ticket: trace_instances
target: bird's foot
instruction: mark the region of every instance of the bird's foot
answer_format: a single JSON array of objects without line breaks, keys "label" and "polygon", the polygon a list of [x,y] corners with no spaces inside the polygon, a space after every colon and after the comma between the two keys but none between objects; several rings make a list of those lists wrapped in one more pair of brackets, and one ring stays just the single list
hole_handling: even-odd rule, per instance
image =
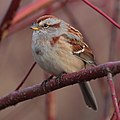
[{"label": "bird's foot", "polygon": [[58,76],[57,75],[55,79],[57,80],[60,85],[60,79],[62,79],[62,75],[64,74],[68,74],[65,72],[60,73]]},{"label": "bird's foot", "polygon": [[46,83],[51,80],[54,76],[55,75],[50,75],[47,79],[42,82],[43,88],[45,92],[46,89]]}]

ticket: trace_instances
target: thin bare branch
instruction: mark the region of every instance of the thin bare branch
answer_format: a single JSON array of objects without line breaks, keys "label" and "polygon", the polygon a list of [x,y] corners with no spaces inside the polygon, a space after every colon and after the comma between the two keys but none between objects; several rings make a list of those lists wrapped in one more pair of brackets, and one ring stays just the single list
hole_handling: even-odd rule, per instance
[{"label": "thin bare branch", "polygon": [[[46,110],[46,114],[45,117],[46,115],[46,120],[56,120],[56,98],[55,100],[56,96],[55,91],[53,92],[51,92],[46,95],[46,108],[45,106]],[[44,79],[51,79],[55,76],[52,75],[50,77],[49,74],[45,72],[44,73]]]},{"label": "thin bare branch", "polygon": [[46,120],[56,120],[56,105],[55,96],[55,92],[51,92],[47,94],[46,99],[46,110],[47,108],[46,113],[47,111],[46,116]]},{"label": "thin bare branch", "polygon": [[[117,117],[116,111],[114,111],[113,116],[112,115],[111,120],[118,120]],[[120,99],[118,103],[119,108],[120,110]]]},{"label": "thin bare branch", "polygon": [[[109,47],[109,61],[111,61],[115,60],[116,54],[117,53],[116,48],[117,29],[112,23],[111,26],[111,35]],[[106,83],[104,87],[105,92],[105,96],[104,97],[105,101],[104,112],[103,110],[105,118],[109,118],[108,117],[111,111],[112,107],[111,103],[110,105],[111,101],[110,96],[111,98],[110,93],[108,90],[106,86]],[[118,20],[119,18],[119,9],[118,11],[119,5],[119,0],[115,0],[114,2],[114,6],[112,7],[114,7],[112,19],[117,22],[120,20]],[[103,87],[103,84],[102,85]]]},{"label": "thin bare branch", "polygon": [[4,34],[11,24],[12,19],[13,19],[18,8],[21,1],[22,0],[19,0],[15,1],[17,0],[12,0],[12,1],[6,13],[6,14],[3,19],[0,26],[0,40],[1,40],[3,36],[4,38]]},{"label": "thin bare branch", "polygon": [[39,84],[37,84],[31,87],[28,87],[24,89],[17,91],[15,91],[5,96],[0,98],[0,110],[4,109],[5,108],[16,104],[26,100],[31,99],[35,97],[40,96],[55,90],[71,85],[81,82],[85,81],[83,80],[90,81],[92,79],[94,79],[102,77],[107,76],[108,72],[106,68],[109,68],[113,75],[120,73],[120,61],[115,61],[117,62],[111,62],[94,67],[86,69],[81,70],[81,71],[68,74],[66,74],[62,75],[61,79],[57,80],[55,78],[48,80],[44,80],[46,81]]},{"label": "thin bare branch", "polygon": [[[20,8],[22,9],[19,11],[18,12],[14,19],[12,23],[12,25],[8,31],[7,37],[8,36],[19,30],[20,30],[26,27],[30,24],[36,19],[40,16],[44,15],[45,14],[50,14],[52,12],[56,11],[65,6],[65,4],[67,4],[66,0],[65,2],[60,3],[62,4],[56,5],[53,7],[51,4],[54,2],[49,2],[49,4],[47,3],[45,3],[45,5],[43,3],[43,6],[40,6],[39,5],[39,9],[38,13],[35,6],[36,13],[33,14],[28,11],[28,7],[33,5],[32,4],[31,2],[31,5],[24,7],[26,8]],[[26,15],[23,15],[19,16],[19,15],[20,11],[23,11],[23,10],[26,11]],[[46,7],[43,8],[45,9],[47,9],[43,12],[40,12],[40,10],[42,10],[44,5],[45,7],[46,5]],[[35,5],[36,5],[38,4],[36,0]],[[18,19],[17,16],[18,16],[20,17]]]},{"label": "thin bare branch", "polygon": [[37,10],[39,14],[40,12],[40,10],[49,6],[54,0],[35,0],[35,1],[22,8],[19,10],[18,11],[12,20],[10,24],[12,25],[8,28],[10,29],[7,28],[7,31],[5,35],[4,34],[4,38],[19,30],[24,28],[30,24],[34,19],[37,19],[35,18],[29,19],[29,18],[31,15],[32,13],[34,17],[34,15]]},{"label": "thin bare branch", "polygon": [[117,120],[120,120],[120,113],[118,105],[118,103],[116,95],[115,88],[112,75],[111,70],[110,72],[109,68],[107,68],[108,71],[107,78],[110,89],[110,90],[112,97],[113,104],[116,112],[117,118]]},{"label": "thin bare branch", "polygon": [[89,0],[81,0],[84,2],[96,11],[103,16],[109,21],[113,24],[118,28],[120,29],[120,25],[117,23],[111,18],[106,14],[99,9],[88,1]]},{"label": "thin bare branch", "polygon": [[20,89],[25,82],[32,71],[36,64],[36,62],[34,62],[25,76],[21,82],[17,87],[15,90],[16,91]]},{"label": "thin bare branch", "polygon": [[[116,44],[117,33],[117,29],[113,24],[111,27],[111,37],[109,49],[109,59],[110,61],[115,59],[116,53],[116,46],[115,48]],[[120,1],[119,0],[115,0],[114,10],[113,13],[113,17],[112,18],[117,22],[119,22],[119,11],[120,13],[119,9],[120,5],[119,7],[120,3]]]},{"label": "thin bare branch", "polygon": [[34,1],[33,3],[31,3],[20,10],[18,11],[12,22],[12,24],[16,24],[18,22],[22,20],[29,15],[30,15],[37,11],[46,7],[54,1],[55,0],[38,0]]}]

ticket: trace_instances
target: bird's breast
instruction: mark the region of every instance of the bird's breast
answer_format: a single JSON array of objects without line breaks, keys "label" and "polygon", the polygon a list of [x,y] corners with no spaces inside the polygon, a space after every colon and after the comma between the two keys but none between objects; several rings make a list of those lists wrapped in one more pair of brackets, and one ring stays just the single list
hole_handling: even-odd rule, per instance
[{"label": "bird's breast", "polygon": [[59,75],[60,73],[64,72],[68,73],[78,71],[82,68],[84,67],[84,62],[74,55],[73,54],[71,48],[68,44],[60,42],[61,43],[55,43],[57,44],[53,46],[50,42],[46,42],[46,43],[38,41],[37,42],[33,42],[32,46],[33,52],[34,57],[36,61],[40,66],[42,68],[48,72],[55,75]]}]

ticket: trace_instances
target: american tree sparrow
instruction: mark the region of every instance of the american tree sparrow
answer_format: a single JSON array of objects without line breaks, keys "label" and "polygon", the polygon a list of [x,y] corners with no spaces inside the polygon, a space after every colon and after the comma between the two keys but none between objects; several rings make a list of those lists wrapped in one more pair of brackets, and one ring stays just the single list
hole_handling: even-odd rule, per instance
[{"label": "american tree sparrow", "polygon": [[[42,68],[46,71],[56,76],[64,72],[69,73],[78,71],[81,69],[86,67],[86,64],[93,65],[95,64],[94,57],[93,53],[89,46],[83,41],[83,37],[81,33],[73,27],[71,26],[67,23],[62,20],[57,18],[57,17],[50,15],[45,15],[36,20],[31,27],[33,29],[32,42],[32,48],[34,57],[36,61],[40,66]],[[82,82],[84,83],[79,83],[81,89],[85,100],[86,104],[94,110],[97,110],[97,107],[96,100],[93,93],[91,88],[89,82]]]}]

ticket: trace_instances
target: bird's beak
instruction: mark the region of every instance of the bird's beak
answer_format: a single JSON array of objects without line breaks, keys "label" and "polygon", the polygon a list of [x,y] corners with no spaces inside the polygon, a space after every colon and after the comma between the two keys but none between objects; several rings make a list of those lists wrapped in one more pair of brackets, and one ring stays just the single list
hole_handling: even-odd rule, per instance
[{"label": "bird's beak", "polygon": [[34,24],[29,27],[33,30],[39,30],[39,27],[35,24]]}]

